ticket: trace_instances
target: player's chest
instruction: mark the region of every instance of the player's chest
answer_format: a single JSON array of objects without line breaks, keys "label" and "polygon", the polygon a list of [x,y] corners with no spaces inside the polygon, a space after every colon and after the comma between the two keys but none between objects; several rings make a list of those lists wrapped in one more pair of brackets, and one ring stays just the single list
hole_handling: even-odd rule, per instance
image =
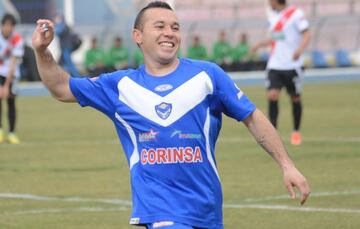
[{"label": "player's chest", "polygon": [[[206,108],[208,103],[208,95],[212,94],[212,85],[210,81],[207,81],[205,75],[191,80],[177,87],[175,87],[169,83],[163,83],[156,86],[154,90],[140,85],[128,78],[118,84],[119,100],[116,112],[125,114],[120,110],[127,110],[129,115],[127,119],[136,118],[136,116],[143,117],[165,127],[170,125],[190,113],[196,113],[202,110],[206,112]],[[160,93],[155,90],[168,90],[167,93]]]}]

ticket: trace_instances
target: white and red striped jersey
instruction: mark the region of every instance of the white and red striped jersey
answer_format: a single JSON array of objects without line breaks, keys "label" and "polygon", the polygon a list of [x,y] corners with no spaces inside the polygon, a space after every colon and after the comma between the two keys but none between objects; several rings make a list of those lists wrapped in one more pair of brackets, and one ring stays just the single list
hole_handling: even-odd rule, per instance
[{"label": "white and red striped jersey", "polygon": [[23,37],[19,34],[14,32],[8,39],[5,39],[2,34],[1,32],[0,35],[0,75],[6,77],[7,77],[9,69],[11,56],[14,56],[20,59],[20,60],[17,61],[15,70],[14,74],[14,78],[19,78],[20,76],[20,71],[21,58],[23,57],[24,53],[24,41]]},{"label": "white and red striped jersey", "polygon": [[295,69],[301,67],[303,64],[303,56],[296,60],[293,60],[293,55],[295,51],[299,46],[302,38],[302,32],[309,28],[309,22],[305,17],[304,12],[300,9],[294,6],[289,6],[281,11],[274,14],[269,20],[271,37],[273,41],[269,60],[267,66],[268,69],[285,70]]}]

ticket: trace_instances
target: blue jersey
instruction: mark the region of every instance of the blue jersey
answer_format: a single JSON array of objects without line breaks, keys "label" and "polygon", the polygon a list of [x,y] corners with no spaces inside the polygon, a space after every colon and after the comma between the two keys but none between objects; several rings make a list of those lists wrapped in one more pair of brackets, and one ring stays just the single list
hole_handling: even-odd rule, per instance
[{"label": "blue jersey", "polygon": [[95,80],[74,78],[70,79],[70,87],[72,92],[81,106],[91,106],[106,114],[114,123],[129,164],[131,179],[132,200],[133,204],[130,224],[146,224],[158,221],[171,221],[204,228],[223,228],[222,217],[222,192],[215,157],[215,144],[221,127],[222,113],[241,121],[248,117],[256,109],[254,105],[233,82],[221,68],[212,63],[181,58],[177,69],[168,75],[161,77],[155,77],[147,73],[144,66],[136,70],[124,70],[102,75]]}]

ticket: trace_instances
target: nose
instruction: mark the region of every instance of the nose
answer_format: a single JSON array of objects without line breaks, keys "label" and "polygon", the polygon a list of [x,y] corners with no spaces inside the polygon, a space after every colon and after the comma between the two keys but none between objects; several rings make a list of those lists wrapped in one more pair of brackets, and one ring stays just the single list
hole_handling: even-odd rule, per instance
[{"label": "nose", "polygon": [[171,27],[172,26],[166,26],[164,29],[164,35],[170,37],[174,36],[174,32]]}]

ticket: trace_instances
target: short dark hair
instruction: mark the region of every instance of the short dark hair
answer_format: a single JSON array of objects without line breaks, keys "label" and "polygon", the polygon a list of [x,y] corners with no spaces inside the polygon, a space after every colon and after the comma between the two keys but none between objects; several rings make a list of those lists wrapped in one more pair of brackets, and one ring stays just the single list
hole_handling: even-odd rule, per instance
[{"label": "short dark hair", "polygon": [[134,24],[134,29],[138,29],[141,30],[143,25],[143,16],[146,10],[153,8],[160,8],[167,9],[173,11],[173,10],[169,4],[165,2],[159,1],[155,1],[151,2],[146,6],[140,10],[136,17]]},{"label": "short dark hair", "polygon": [[14,26],[15,26],[17,22],[15,18],[12,14],[7,13],[2,17],[1,24],[2,25],[3,25],[8,21]]},{"label": "short dark hair", "polygon": [[282,5],[285,5],[286,4],[286,0],[277,0],[278,3]]}]

